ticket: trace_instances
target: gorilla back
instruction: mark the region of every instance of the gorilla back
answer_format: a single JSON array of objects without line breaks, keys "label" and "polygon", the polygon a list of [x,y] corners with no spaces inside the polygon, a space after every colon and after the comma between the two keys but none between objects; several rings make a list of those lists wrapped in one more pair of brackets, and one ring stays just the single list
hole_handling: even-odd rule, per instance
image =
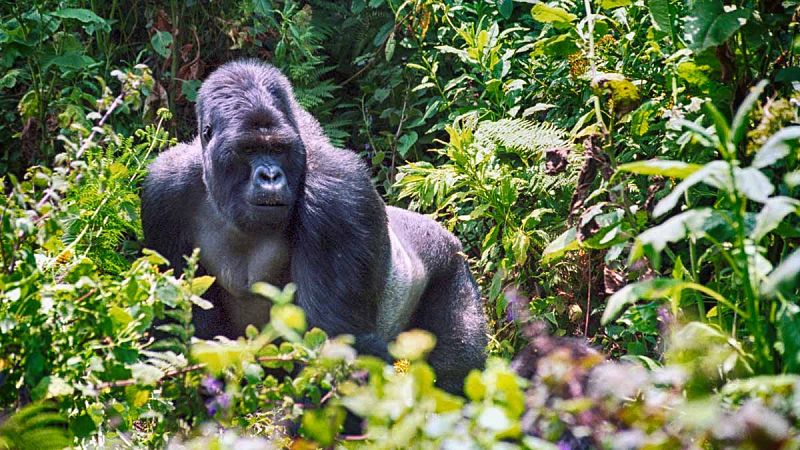
[{"label": "gorilla back", "polygon": [[437,345],[430,357],[439,385],[452,392],[458,392],[469,369],[482,367],[485,357],[486,321],[477,287],[461,254],[460,242],[435,222],[420,214],[385,206],[370,180],[366,166],[351,152],[331,147],[318,122],[297,104],[288,80],[275,68],[256,61],[229,62],[211,74],[200,89],[197,105],[198,137],[165,151],[150,165],[142,196],[142,218],[146,245],[163,254],[180,273],[185,255],[200,247],[202,269],[217,279],[206,296],[215,306],[210,311],[195,310],[193,320],[199,337],[240,336],[248,324],[262,325],[269,320],[269,303],[251,296],[251,284],[262,281],[281,286],[291,281],[298,285],[296,303],[305,310],[309,323],[331,334],[354,334],[358,351],[389,359],[385,344],[402,331],[415,327],[431,331],[437,338]]}]

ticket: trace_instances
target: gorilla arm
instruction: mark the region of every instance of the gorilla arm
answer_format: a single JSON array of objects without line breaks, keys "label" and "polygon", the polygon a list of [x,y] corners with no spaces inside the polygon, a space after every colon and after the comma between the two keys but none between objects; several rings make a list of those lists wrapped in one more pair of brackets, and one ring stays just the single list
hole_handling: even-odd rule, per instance
[{"label": "gorilla arm", "polygon": [[202,185],[201,145],[196,139],[188,144],[181,143],[162,153],[148,168],[149,173],[144,183],[141,199],[142,222],[145,246],[157,251],[168,260],[178,276],[184,267],[184,255],[190,255],[193,249],[189,235],[191,228],[191,212],[187,209],[197,207],[205,191]]},{"label": "gorilla arm", "polygon": [[292,248],[291,272],[293,281],[298,285],[297,302],[305,311],[311,326],[319,326],[332,336],[346,333],[356,336],[356,347],[359,352],[371,354],[388,359],[385,340],[378,335],[376,327],[378,308],[390,268],[390,244],[385,206],[371,182],[365,166],[353,152],[333,148],[326,140],[308,148],[304,198],[298,201],[297,222],[290,236]]}]

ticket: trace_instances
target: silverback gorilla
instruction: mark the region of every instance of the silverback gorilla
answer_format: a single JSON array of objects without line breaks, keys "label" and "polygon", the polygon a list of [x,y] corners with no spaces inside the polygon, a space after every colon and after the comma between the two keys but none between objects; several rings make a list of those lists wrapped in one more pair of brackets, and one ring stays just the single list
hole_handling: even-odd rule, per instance
[{"label": "silverback gorilla", "polygon": [[464,377],[470,369],[481,367],[485,360],[486,321],[477,287],[461,254],[460,241],[436,223],[420,214],[385,205],[370,180],[367,168],[353,152],[332,147],[317,121],[296,103],[289,81],[274,67],[252,60],[227,63],[211,74],[201,87],[196,108],[199,135],[193,142],[176,146],[164,152],[150,165],[142,196],[142,218],[146,246],[163,254],[180,273],[184,256],[200,247],[202,269],[217,278],[206,297],[215,305],[211,310],[195,310],[193,319],[198,337],[240,337],[248,324],[263,325],[269,320],[269,303],[250,294],[251,284],[262,281],[281,287],[291,281],[297,285],[296,302],[305,311],[310,325],[319,327],[330,335],[353,334],[357,351],[388,359],[387,342],[406,329],[419,328],[433,332],[438,342],[429,359],[437,374],[437,385],[452,392],[461,391]]}]

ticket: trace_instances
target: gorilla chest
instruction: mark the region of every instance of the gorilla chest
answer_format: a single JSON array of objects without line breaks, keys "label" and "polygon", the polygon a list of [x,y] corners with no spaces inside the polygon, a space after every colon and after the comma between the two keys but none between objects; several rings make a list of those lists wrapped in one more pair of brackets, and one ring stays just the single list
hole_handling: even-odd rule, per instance
[{"label": "gorilla chest", "polygon": [[[290,259],[288,241],[282,236],[269,236],[258,239],[253,239],[229,233],[220,228],[202,233],[196,244],[201,250],[201,263],[211,275],[216,276],[216,282],[237,300],[247,302],[251,301],[250,287],[257,282],[265,282],[281,287],[290,281]],[[259,302],[268,307],[270,302]]]}]

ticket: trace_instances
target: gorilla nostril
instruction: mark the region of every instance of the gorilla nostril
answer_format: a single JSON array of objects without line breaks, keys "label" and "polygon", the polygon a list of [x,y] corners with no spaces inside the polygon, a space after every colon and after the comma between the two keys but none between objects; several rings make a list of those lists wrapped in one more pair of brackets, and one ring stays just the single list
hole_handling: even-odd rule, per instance
[{"label": "gorilla nostril", "polygon": [[283,180],[284,176],[282,171],[278,168],[271,166],[263,166],[257,168],[254,175],[257,182],[261,184],[272,185],[276,185],[280,184]]}]

